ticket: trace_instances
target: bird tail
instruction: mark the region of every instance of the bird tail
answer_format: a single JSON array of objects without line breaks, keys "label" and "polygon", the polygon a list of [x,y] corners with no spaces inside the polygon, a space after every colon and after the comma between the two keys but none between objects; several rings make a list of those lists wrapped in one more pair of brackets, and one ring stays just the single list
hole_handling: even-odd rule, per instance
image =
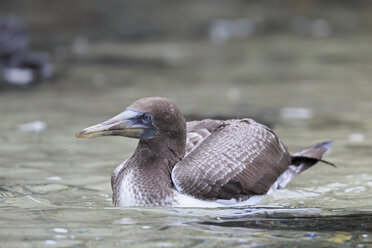
[{"label": "bird tail", "polygon": [[292,165],[294,165],[300,169],[300,170],[298,174],[305,170],[309,168],[318,162],[322,162],[330,165],[336,167],[333,163],[323,160],[322,159],[323,154],[328,151],[328,150],[331,146],[334,143],[331,141],[325,141],[327,142],[322,142],[301,151],[292,155]]},{"label": "bird tail", "polygon": [[280,188],[284,188],[295,176],[301,173],[311,167],[318,162],[322,162],[330,165],[336,167],[333,163],[323,160],[322,159],[323,154],[328,151],[331,146],[333,142],[331,141],[325,141],[327,142],[322,142],[301,151],[292,155],[292,162],[286,171],[282,173],[282,174],[272,186],[270,189],[270,191]]}]

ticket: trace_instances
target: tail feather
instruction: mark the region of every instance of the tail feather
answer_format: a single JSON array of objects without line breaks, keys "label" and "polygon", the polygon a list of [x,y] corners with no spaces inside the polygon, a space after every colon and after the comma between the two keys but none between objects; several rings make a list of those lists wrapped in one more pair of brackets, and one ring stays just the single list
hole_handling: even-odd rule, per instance
[{"label": "tail feather", "polygon": [[293,154],[294,157],[298,156],[309,157],[319,159],[321,159],[324,153],[330,148],[333,143],[333,141],[326,141],[324,142],[320,142],[313,146],[303,150],[297,153]]},{"label": "tail feather", "polygon": [[336,167],[333,163],[323,160],[322,159],[323,154],[328,151],[331,146],[333,142],[331,141],[325,141],[327,142],[322,142],[301,151],[292,155],[292,164],[288,168],[277,180],[271,187],[268,193],[269,193],[276,189],[283,188],[297,175],[311,167],[318,162],[322,162]]},{"label": "tail feather", "polygon": [[294,165],[298,165],[304,162],[306,162],[313,165],[318,162],[321,162],[330,165],[334,167],[338,167],[333,163],[322,159],[313,158],[311,157],[299,156],[292,156],[292,164]]},{"label": "tail feather", "polygon": [[322,142],[301,151],[292,155],[292,164],[298,167],[299,171],[297,174],[298,174],[305,170],[309,168],[318,162],[322,162],[333,166],[336,167],[334,164],[324,160],[322,160],[322,157],[325,152],[327,152],[333,143],[333,141],[325,141],[327,142]]}]

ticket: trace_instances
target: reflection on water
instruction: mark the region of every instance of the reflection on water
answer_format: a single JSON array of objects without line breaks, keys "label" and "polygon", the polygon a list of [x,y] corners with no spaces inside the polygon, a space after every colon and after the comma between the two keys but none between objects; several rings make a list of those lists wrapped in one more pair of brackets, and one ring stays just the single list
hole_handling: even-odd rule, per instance
[{"label": "reflection on water", "polygon": [[284,214],[272,214],[268,213],[263,216],[251,216],[243,218],[240,216],[234,219],[227,219],[222,220],[201,222],[202,225],[212,225],[224,227],[236,227],[258,229],[283,230],[312,231],[317,232],[326,231],[338,231],[351,232],[353,231],[372,232],[372,217],[370,213],[359,212],[359,213],[345,214],[343,210],[338,210],[342,214],[337,216],[337,210],[332,216],[320,216],[323,214],[319,211],[316,216],[302,216],[300,211],[309,211],[309,209],[298,209],[295,211],[289,212],[289,211]]},{"label": "reflection on water", "polygon": [[[261,23],[276,23],[261,16],[271,15],[256,5],[256,12],[245,19],[238,16],[210,20],[205,27],[205,39],[142,42],[96,41],[77,36],[71,43],[60,44],[55,40],[55,56],[58,75],[53,82],[25,91],[6,90],[0,92],[0,231],[1,247],[124,247],[211,247],[250,246],[367,247],[372,245],[372,160],[370,156],[372,131],[371,36],[363,31],[341,37],[332,36],[344,23],[325,22],[318,16],[285,18],[285,24],[296,33],[272,33],[267,36],[263,35]],[[91,140],[74,139],[74,134],[86,126],[106,120],[140,97],[156,95],[169,97],[179,105],[187,119],[252,117],[272,127],[291,152],[296,152],[319,141],[334,140],[333,150],[324,158],[335,163],[337,168],[322,164],[318,164],[291,182],[286,189],[276,191],[264,198],[260,205],[238,208],[205,209],[159,208],[113,208],[111,202],[110,174],[114,167],[133,153],[136,144],[135,140],[114,137]],[[356,18],[351,10],[339,9],[342,21],[348,13]],[[254,22],[252,30],[243,25]],[[364,24],[354,21],[353,27]],[[43,44],[36,36],[36,43]],[[154,15],[163,15],[161,10]],[[215,12],[221,7],[213,7]]]},{"label": "reflection on water", "polygon": [[6,226],[2,225],[1,230],[3,243],[17,248],[25,240],[31,240],[37,246],[52,245],[64,246],[99,245],[128,245],[136,247],[149,246],[180,246],[184,247],[193,246],[203,247],[213,245],[221,246],[258,245],[282,246],[290,244],[295,245],[325,247],[354,246],[358,244],[371,244],[371,215],[365,212],[354,213],[343,210],[326,211],[319,209],[298,209],[294,210],[277,208],[229,209],[216,209],[212,210],[198,209],[142,208],[106,208],[84,207],[52,208],[42,205],[38,207],[34,206],[26,210],[11,208],[7,209],[7,215],[3,211],[1,215],[2,224],[14,223]]}]

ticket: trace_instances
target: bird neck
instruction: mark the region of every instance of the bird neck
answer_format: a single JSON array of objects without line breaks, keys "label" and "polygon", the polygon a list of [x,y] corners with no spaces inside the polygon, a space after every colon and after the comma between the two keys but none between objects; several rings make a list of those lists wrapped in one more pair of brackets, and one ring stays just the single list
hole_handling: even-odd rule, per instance
[{"label": "bird neck", "polygon": [[129,206],[132,205],[140,206],[171,205],[175,200],[173,184],[171,177],[172,170],[175,164],[179,162],[185,154],[178,149],[170,147],[168,142],[162,144],[151,142],[145,140],[141,140],[134,154],[126,163],[126,167],[119,176],[119,183],[115,185],[114,189],[113,200],[115,205]]},{"label": "bird neck", "polygon": [[[113,202],[117,205],[139,205],[143,206],[158,205],[171,205],[175,200],[173,185],[171,174],[174,166],[185,156],[186,131],[184,134],[170,136],[164,135],[160,135],[148,140],[140,140],[134,154],[126,163],[126,167],[120,174],[118,179],[119,183],[114,188]],[[130,194],[130,192],[135,192],[135,194]]]},{"label": "bird neck", "polygon": [[174,135],[170,134],[166,135],[160,135],[148,140],[140,140],[136,149],[136,153],[140,153],[144,152],[147,153],[142,155],[145,157],[154,156],[164,160],[170,165],[172,169],[175,164],[182,160],[185,154],[186,138],[186,132],[180,134]]}]

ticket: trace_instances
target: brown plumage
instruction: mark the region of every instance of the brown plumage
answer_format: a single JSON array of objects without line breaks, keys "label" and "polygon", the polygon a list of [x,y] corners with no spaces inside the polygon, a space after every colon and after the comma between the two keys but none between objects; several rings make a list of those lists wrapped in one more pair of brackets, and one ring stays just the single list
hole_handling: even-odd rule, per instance
[{"label": "brown plumage", "polygon": [[[250,119],[243,119],[241,120],[235,120],[219,121],[216,126],[212,129],[210,135],[203,140],[194,150],[190,151],[184,159],[177,164],[173,170],[172,177],[178,190],[182,193],[188,194],[201,199],[229,199],[234,198],[238,200],[246,199],[253,195],[265,194],[276,180],[288,167],[291,161],[291,157],[285,148],[271,130],[264,126]],[[203,121],[202,125],[208,125],[209,121]],[[214,125],[216,121],[212,121]]]},{"label": "brown plumage", "polygon": [[220,120],[209,120],[195,121],[186,123],[183,116],[175,104],[165,98],[152,97],[138,100],[129,106],[126,111],[106,122],[83,130],[76,137],[84,137],[108,135],[119,135],[141,139],[132,157],[128,159],[115,169],[112,176],[113,200],[114,204],[127,206],[140,205],[208,206],[211,201],[232,200],[237,203],[256,195],[263,195],[277,188],[284,187],[293,177],[314,164],[321,159],[323,154],[330,146],[330,142],[321,143],[291,157],[284,145],[269,128],[250,119]]}]

